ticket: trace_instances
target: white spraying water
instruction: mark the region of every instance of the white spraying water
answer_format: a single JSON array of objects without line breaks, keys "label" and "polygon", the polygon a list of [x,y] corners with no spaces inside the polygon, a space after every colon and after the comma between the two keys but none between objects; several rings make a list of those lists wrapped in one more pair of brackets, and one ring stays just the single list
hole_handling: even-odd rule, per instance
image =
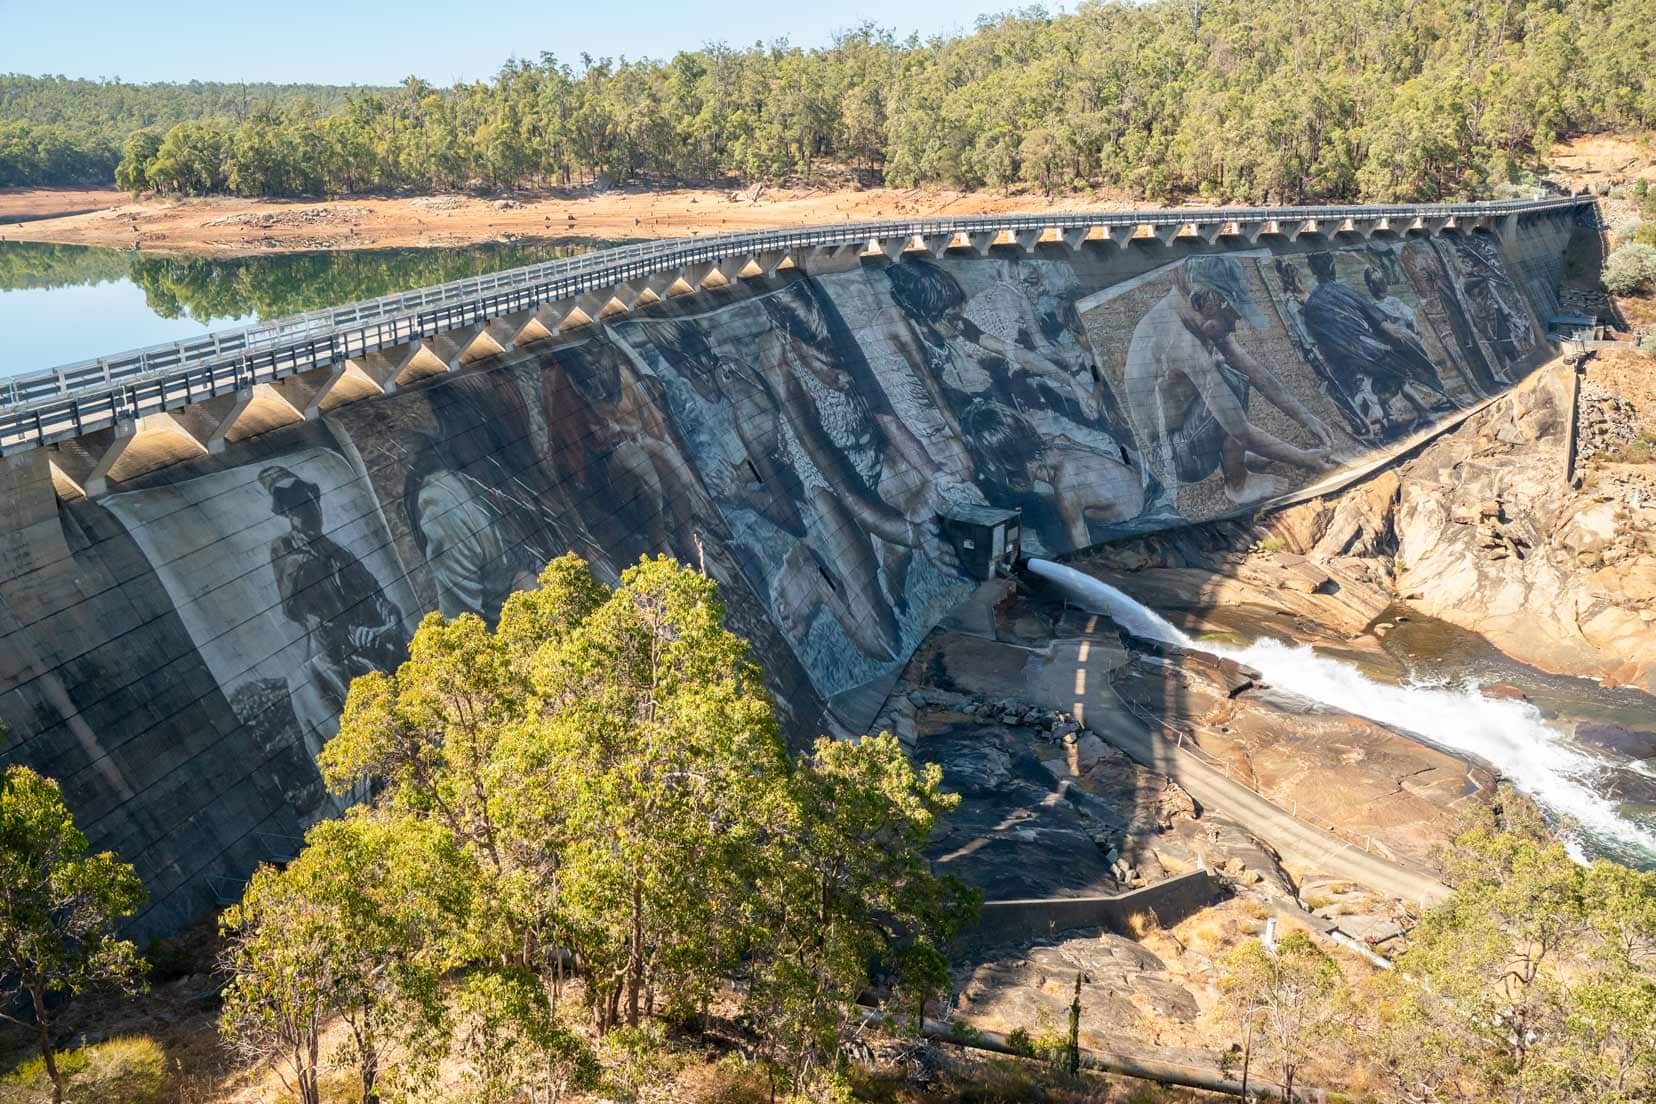
[{"label": "white spraying water", "polygon": [[1443,749],[1465,753],[1494,765],[1512,784],[1555,813],[1573,818],[1588,834],[1656,856],[1656,836],[1618,814],[1616,804],[1595,792],[1590,783],[1604,766],[1586,754],[1565,744],[1560,733],[1547,724],[1536,707],[1526,701],[1486,699],[1475,687],[1439,685],[1390,685],[1373,681],[1351,664],[1317,654],[1312,648],[1264,638],[1242,648],[1207,642],[1198,644],[1173,625],[1120,590],[1075,569],[1046,560],[1029,559],[1028,570],[1065,593],[1072,602],[1109,617],[1134,635],[1227,657],[1259,671],[1266,684],[1418,736]]}]

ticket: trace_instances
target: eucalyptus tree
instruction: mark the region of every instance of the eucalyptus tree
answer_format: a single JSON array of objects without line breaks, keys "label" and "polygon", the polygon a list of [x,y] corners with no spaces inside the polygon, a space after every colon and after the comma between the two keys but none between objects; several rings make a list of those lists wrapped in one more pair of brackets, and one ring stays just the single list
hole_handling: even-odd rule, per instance
[{"label": "eucalyptus tree", "polygon": [[[142,984],[143,962],[132,943],[115,936],[115,923],[135,913],[146,896],[134,869],[109,852],[91,853],[87,837],[77,828],[56,783],[21,765],[10,765],[0,780],[0,1016],[33,1032],[56,1104],[61,1104],[68,1078],[59,1064],[53,1030],[58,998],[78,994],[99,985],[134,990]],[[18,997],[26,997],[33,1019],[26,1020],[15,1009]]]}]

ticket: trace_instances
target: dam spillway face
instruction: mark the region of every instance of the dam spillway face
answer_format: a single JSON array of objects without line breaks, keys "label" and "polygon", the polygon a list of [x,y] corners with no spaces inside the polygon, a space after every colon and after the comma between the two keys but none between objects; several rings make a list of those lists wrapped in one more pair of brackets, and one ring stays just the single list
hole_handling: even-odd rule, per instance
[{"label": "dam spillway face", "polygon": [[923,635],[974,587],[937,520],[951,505],[1021,508],[1025,553],[1053,557],[1108,539],[1227,516],[1320,481],[1506,389],[1551,354],[1539,319],[1551,310],[1573,220],[1555,215],[1523,221],[1509,241],[1482,232],[1351,241],[1311,237],[1227,249],[1181,238],[1172,244],[827,261],[661,303],[381,397],[367,398],[116,484],[96,499],[57,497],[43,449],[0,464],[7,532],[0,556],[0,753],[57,778],[92,843],[137,864],[152,899],[135,932],[163,934],[233,897],[258,861],[294,854],[308,823],[338,810],[314,767],[356,674],[396,668],[423,613],[497,615],[502,601],[553,557],[573,549],[611,579],[640,556],[666,551],[719,580],[733,630],[752,640],[794,737],[810,737],[831,712],[848,728],[867,723]]}]

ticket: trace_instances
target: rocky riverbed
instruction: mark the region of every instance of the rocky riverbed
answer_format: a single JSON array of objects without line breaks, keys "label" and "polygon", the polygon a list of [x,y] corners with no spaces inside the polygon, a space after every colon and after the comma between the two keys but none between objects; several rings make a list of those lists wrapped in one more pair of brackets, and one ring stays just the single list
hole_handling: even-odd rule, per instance
[{"label": "rocky riverbed", "polygon": [[[1656,402],[1633,370],[1612,358],[1574,379],[1563,365],[1540,373],[1454,431],[1345,491],[1256,519],[1213,524],[1102,548],[1074,564],[1168,617],[1191,638],[1187,647],[1146,639],[1027,580],[991,585],[919,649],[877,724],[896,732],[918,760],[937,762],[962,802],[931,842],[932,861],[1001,900],[1124,894],[1203,867],[1220,872],[1223,890],[1210,906],[1164,927],[1154,914],[1134,913],[1129,923],[975,946],[955,963],[951,1014],[982,1030],[1058,1028],[1081,977],[1084,1046],[1211,1065],[1217,959],[1229,946],[1262,933],[1268,918],[1383,949],[1410,925],[1412,910],[1299,854],[1287,857],[1217,803],[1207,807],[1178,783],[1180,757],[1190,753],[1285,810],[1412,870],[1429,870],[1465,803],[1483,799],[1495,777],[1484,764],[1389,727],[1286,692],[1243,663],[1203,652],[1204,643],[1228,652],[1265,637],[1311,646],[1385,685],[1421,678],[1472,678],[1495,703],[1521,700],[1589,746],[1629,765],[1598,780],[1618,801],[1656,806],[1656,792],[1634,762],[1656,756],[1656,722],[1646,690],[1656,684],[1656,469],[1647,453]],[[1155,754],[1138,763],[1118,749],[1120,727],[1154,735]],[[1566,453],[1576,386],[1582,390],[1577,455]]]},{"label": "rocky riverbed", "polygon": [[[1541,775],[1559,769],[1621,810],[1608,815],[1645,828],[1596,832],[1603,849],[1627,862],[1650,862],[1650,825],[1656,822],[1656,697],[1656,453],[1656,393],[1648,358],[1616,351],[1589,360],[1578,379],[1571,364],[1547,368],[1452,432],[1346,490],[1253,519],[1199,527],[1098,549],[1075,564],[1159,611],[1194,638],[1238,644],[1266,637],[1314,647],[1318,654],[1345,660],[1379,683],[1419,682],[1483,686],[1486,696],[1521,699],[1536,707],[1519,725],[1543,743],[1566,742],[1538,752],[1573,763],[1537,764],[1531,735],[1503,740],[1507,769],[1524,756]],[[1573,399],[1580,387],[1574,460],[1568,455]],[[1269,759],[1276,747],[1251,740],[1250,758]],[[1451,745],[1476,756],[1482,738]],[[1206,745],[1220,747],[1228,733],[1205,734]],[[1301,782],[1290,784],[1296,793],[1317,792]]]}]

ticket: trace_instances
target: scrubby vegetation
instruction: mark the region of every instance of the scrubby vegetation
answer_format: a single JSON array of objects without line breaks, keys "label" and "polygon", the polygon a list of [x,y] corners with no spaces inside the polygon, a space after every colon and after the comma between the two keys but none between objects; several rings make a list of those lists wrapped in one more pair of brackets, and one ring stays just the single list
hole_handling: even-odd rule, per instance
[{"label": "scrubby vegetation", "polygon": [[616,180],[809,177],[830,163],[894,184],[1000,188],[1020,182],[1049,191],[1104,185],[1156,200],[1183,195],[1254,201],[1431,199],[1493,194],[1541,165],[1553,139],[1564,134],[1656,125],[1655,26],[1647,0],[1514,0],[1503,5],[1340,1],[1319,6],[1313,20],[1292,0],[1156,0],[1143,4],[1091,0],[1069,15],[1022,8],[955,39],[901,40],[870,26],[844,33],[828,48],[710,46],[662,61],[597,59],[570,66],[549,55],[509,62],[493,80],[440,89],[415,78],[390,91],[256,87],[238,99],[226,86],[96,86],[15,78],[0,90],[0,118],[15,121],[0,143],[0,184],[112,180],[133,191],[266,195],[567,184],[600,176]]},{"label": "scrubby vegetation", "polygon": [[1506,1100],[1521,1104],[1620,1103],[1651,1098],[1656,1084],[1656,876],[1603,860],[1582,866],[1554,840],[1530,803],[1507,791],[1498,807],[1475,810],[1444,860],[1455,893],[1421,917],[1393,971],[1348,981],[1327,954],[1302,933],[1287,935],[1272,952],[1256,941],[1242,944],[1223,960],[1221,984],[1237,1035],[1237,1070],[1245,1042],[1255,1078],[1286,1085],[1312,1064],[1344,1072],[1330,1088],[1369,1090],[1364,1097],[1413,1104]]},{"label": "scrubby vegetation", "polygon": [[[72,1104],[166,1104],[170,1087],[168,1065],[162,1048],[151,1038],[140,1036],[117,1038],[60,1053],[56,1063],[64,1085],[64,1099]],[[31,1059],[0,1080],[0,1100],[8,1104],[41,1104],[54,1098],[54,1083],[42,1059]]]},{"label": "scrubby vegetation", "polygon": [[1616,295],[1648,294],[1656,290],[1656,246],[1635,242],[1617,247],[1607,257],[1602,272],[1602,281],[1606,290]]}]

